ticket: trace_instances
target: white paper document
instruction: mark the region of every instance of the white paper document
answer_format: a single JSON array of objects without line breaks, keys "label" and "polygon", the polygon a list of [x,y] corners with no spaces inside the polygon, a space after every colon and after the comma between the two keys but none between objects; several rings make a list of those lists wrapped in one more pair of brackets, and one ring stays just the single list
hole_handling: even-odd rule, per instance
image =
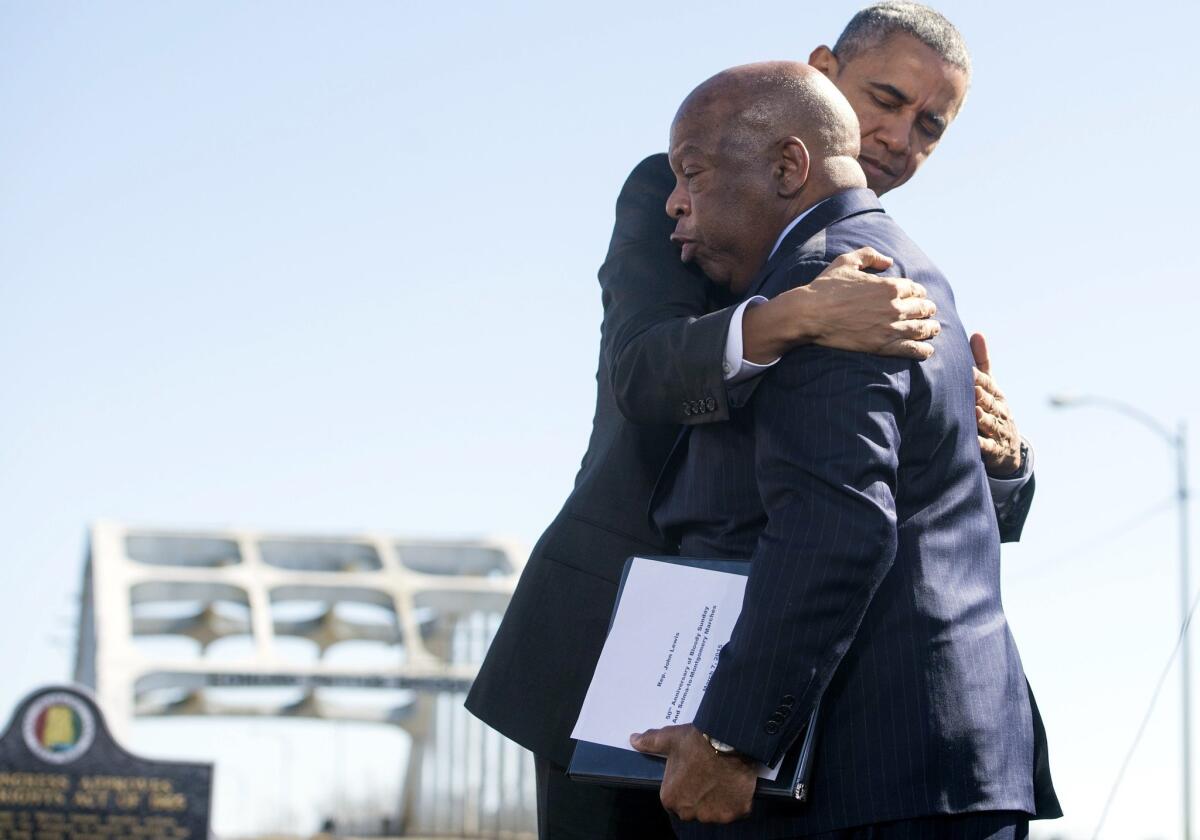
[{"label": "white paper document", "polygon": [[[616,613],[572,735],[576,739],[631,750],[629,736],[648,729],[692,722],[716,665],[721,648],[728,642],[741,609],[747,578],[743,575],[692,567],[637,557],[631,563]],[[762,767],[759,776],[773,780],[778,770]]]}]

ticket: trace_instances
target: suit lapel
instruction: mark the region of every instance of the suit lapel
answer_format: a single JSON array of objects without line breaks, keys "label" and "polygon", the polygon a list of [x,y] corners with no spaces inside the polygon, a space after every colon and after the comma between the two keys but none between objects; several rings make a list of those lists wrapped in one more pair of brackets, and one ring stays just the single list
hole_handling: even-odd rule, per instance
[{"label": "suit lapel", "polygon": [[[825,259],[824,231],[829,226],[848,217],[866,212],[883,212],[878,199],[869,189],[861,188],[838,193],[817,205],[787,236],[752,281],[743,299],[756,295],[769,277],[778,269],[804,259]],[[666,477],[673,473],[673,467],[686,450],[692,426],[683,426],[660,470],[649,500],[647,515],[652,529],[658,530],[653,515],[658,496],[663,489]],[[731,407],[741,407],[748,401],[762,377],[760,376],[734,386],[727,394]]]},{"label": "suit lapel", "polygon": [[883,212],[882,207],[873,192],[865,188],[857,188],[838,193],[817,205],[787,236],[752,281],[743,298],[747,298],[759,293],[768,278],[781,267],[807,258],[823,259],[825,255],[824,232],[827,227],[851,216],[866,212]]},{"label": "suit lapel", "polygon": [[[772,256],[755,277],[744,297],[747,298],[760,293],[769,278],[777,271],[806,260],[824,260],[826,256],[825,230],[831,225],[851,216],[866,212],[882,212],[882,208],[873,192],[867,189],[855,189],[839,193],[820,203],[791,230]],[[761,374],[727,389],[727,399],[731,409],[741,408],[749,402],[762,378]]]}]

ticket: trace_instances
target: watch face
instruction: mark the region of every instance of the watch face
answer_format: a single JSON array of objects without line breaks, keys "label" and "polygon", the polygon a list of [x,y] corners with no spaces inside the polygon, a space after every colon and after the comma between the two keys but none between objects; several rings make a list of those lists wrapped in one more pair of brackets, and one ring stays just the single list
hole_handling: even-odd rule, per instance
[{"label": "watch face", "polygon": [[732,753],[737,750],[732,746],[707,735],[703,736],[712,748],[719,753],[726,754]]}]

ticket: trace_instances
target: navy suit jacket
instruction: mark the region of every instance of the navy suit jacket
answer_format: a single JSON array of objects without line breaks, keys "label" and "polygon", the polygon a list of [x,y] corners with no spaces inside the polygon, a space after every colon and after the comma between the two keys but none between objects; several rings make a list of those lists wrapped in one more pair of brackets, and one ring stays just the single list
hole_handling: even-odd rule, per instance
[{"label": "navy suit jacket", "polygon": [[[515,593],[465,704],[470,711],[511,739],[564,767],[569,762],[574,742],[569,738],[605,638],[623,565],[629,555],[672,553],[646,517],[651,493],[682,425],[718,424],[727,419],[729,398],[722,372],[724,345],[733,308],[693,265],[680,263],[678,248],[668,240],[675,224],[663,210],[675,178],[663,153],[643,160],[631,173],[617,200],[615,224],[607,257],[599,273],[604,309],[596,383],[596,404],[591,436],[570,496],[533,549]],[[1002,534],[1018,540],[1032,498],[1032,478],[1019,504],[1007,506]]]},{"label": "navy suit jacket", "polygon": [[866,244],[896,259],[892,271],[922,283],[937,306],[942,328],[933,358],[921,363],[807,346],[793,351],[751,386],[727,423],[689,428],[659,485],[654,512],[656,523],[686,556],[751,557],[751,569],[742,613],[697,712],[696,727],[762,761],[773,764],[800,736],[819,697],[823,699],[809,805],[757,804],[753,820],[718,830],[685,823],[682,830],[733,836],[760,831],[764,819],[797,834],[934,814],[1006,810],[1057,815],[1047,771],[1035,796],[1036,727],[1031,697],[1000,599],[1000,536],[978,448],[972,384],[972,355],[947,281],[864,188],[840,193],[817,206],[790,234],[747,293],[771,296],[814,279],[837,255]]}]

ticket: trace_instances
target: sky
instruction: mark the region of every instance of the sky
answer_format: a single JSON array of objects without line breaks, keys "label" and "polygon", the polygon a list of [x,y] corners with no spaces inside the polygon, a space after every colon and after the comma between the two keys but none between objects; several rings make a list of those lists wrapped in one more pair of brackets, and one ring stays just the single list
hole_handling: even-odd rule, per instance
[{"label": "sky", "polygon": [[[636,161],[665,147],[669,121],[683,95],[715,71],[752,60],[806,57],[815,45],[832,42],[858,3],[532,4],[3,2],[0,12],[0,534],[0,718],[35,686],[67,678],[88,523],[102,517],[152,526],[245,527],[323,534],[371,529],[408,537],[510,536],[531,545],[565,499],[588,438],[601,310],[595,275],[608,242],[616,192]],[[938,6],[962,29],[976,68],[969,100],[928,165],[883,204],[952,280],[964,324],[989,336],[995,374],[1036,454],[1037,498],[1020,544],[1004,546],[1004,603],[1047,724],[1054,775],[1067,816],[1037,836],[1089,837],[1179,630],[1178,552],[1171,453],[1163,441],[1111,410],[1052,411],[1047,396],[1065,390],[1128,401],[1166,424],[1200,424],[1194,369],[1197,260],[1194,256],[1198,70],[1192,54],[1200,6],[1153,0],[1132,4],[946,3]],[[1102,838],[1180,838],[1180,686],[1173,670],[1111,809]],[[257,826],[220,776],[253,778],[255,764],[226,755],[218,765],[217,828]],[[133,735],[137,749],[213,758],[213,743],[149,722]],[[348,773],[389,766],[389,748],[365,734],[348,746]],[[289,746],[297,780],[321,789],[319,737]]]}]

